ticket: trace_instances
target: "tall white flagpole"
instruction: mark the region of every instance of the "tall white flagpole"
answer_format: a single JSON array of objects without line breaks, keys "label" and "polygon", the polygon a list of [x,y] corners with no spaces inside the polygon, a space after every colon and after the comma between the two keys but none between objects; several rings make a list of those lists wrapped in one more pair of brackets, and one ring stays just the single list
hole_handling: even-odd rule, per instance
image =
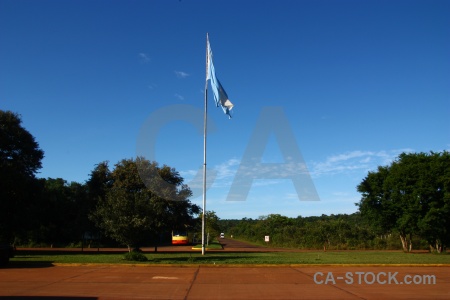
[{"label": "tall white flagpole", "polygon": [[204,152],[203,173],[203,193],[202,210],[203,208],[202,215],[202,255],[205,255],[205,225],[206,203],[206,147],[207,125],[207,93],[208,85],[209,53],[208,48],[209,38],[207,32],[206,39],[206,78],[205,82],[204,105],[204,144],[203,148]]}]

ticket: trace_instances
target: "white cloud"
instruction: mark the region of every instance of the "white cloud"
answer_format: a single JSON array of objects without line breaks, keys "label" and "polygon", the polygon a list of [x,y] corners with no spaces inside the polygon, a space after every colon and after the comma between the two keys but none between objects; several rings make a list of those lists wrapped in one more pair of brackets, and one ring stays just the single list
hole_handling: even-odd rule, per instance
[{"label": "white cloud", "polygon": [[147,87],[152,90],[156,88],[158,86],[156,84],[152,83],[150,83]]},{"label": "white cloud", "polygon": [[[403,152],[412,152],[412,149],[392,149],[394,150],[372,151],[366,151],[358,150],[332,155],[328,157],[323,161],[308,163],[308,168],[312,178],[330,178],[335,175],[342,176],[348,175],[359,178],[371,170],[375,170],[380,165],[388,165]],[[240,171],[247,172],[250,176],[256,172],[274,172],[274,179],[261,179],[253,180],[252,185],[252,193],[248,197],[248,202],[257,201],[251,197],[257,197],[258,203],[264,199],[270,199],[275,193],[278,201],[284,200],[289,201],[298,201],[298,196],[289,180],[294,175],[304,168],[305,165],[293,164],[289,164],[281,170],[276,165],[278,164],[262,163],[260,165],[256,165]],[[214,166],[207,174],[207,183],[211,185],[213,193],[219,193],[220,197],[216,199],[221,203],[224,202],[227,196],[227,192],[233,183],[237,171],[241,164],[241,160],[237,158],[232,158]],[[354,190],[355,183],[351,179],[349,184],[351,187],[349,192],[344,186],[340,186],[341,190],[334,190],[327,195],[326,192],[318,190],[319,195],[321,191],[320,201],[328,203],[319,205],[322,213],[345,213],[355,211],[354,203],[358,202],[359,197]],[[194,170],[187,170],[179,173],[187,180],[185,181],[192,189],[197,189],[195,198],[201,195],[202,187],[202,181],[201,168]],[[349,206],[343,212],[341,206]],[[300,214],[312,214],[303,210]],[[327,207],[334,202],[335,206]],[[279,192],[275,189],[281,189]],[[340,207],[336,208],[339,203]]]},{"label": "white cloud", "polygon": [[193,178],[198,172],[198,170],[189,170],[185,171],[181,171],[179,172],[182,177],[185,178]]},{"label": "white cloud", "polygon": [[233,158],[234,159],[230,159],[227,161],[214,167],[214,168],[217,172],[217,178],[220,179],[229,178],[234,176],[237,170],[240,160]]},{"label": "white cloud", "polygon": [[366,172],[370,170],[374,170],[379,166],[389,165],[401,152],[412,152],[412,149],[395,149],[393,150],[384,150],[375,152],[373,151],[363,151],[357,150],[331,156],[327,157],[325,161],[321,162],[312,162],[310,172],[315,178],[323,175],[333,175],[353,172],[356,171],[362,171]]},{"label": "white cloud", "polygon": [[146,63],[150,62],[150,58],[146,53],[142,53],[142,52],[138,54],[139,58],[140,58],[141,62]]},{"label": "white cloud", "polygon": [[184,100],[185,98],[181,95],[176,93],[174,96],[180,100]]},{"label": "white cloud", "polygon": [[185,78],[189,76],[191,75],[187,73],[182,71],[174,71],[174,72],[178,78]]}]

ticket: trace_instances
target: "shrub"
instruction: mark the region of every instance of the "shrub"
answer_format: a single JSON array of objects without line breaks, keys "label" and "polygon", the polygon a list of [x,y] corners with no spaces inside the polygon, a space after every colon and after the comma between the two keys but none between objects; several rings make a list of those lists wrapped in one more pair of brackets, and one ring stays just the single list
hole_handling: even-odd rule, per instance
[{"label": "shrub", "polygon": [[130,252],[129,252],[124,255],[124,260],[131,261],[146,261],[148,260],[146,256],[141,252],[139,251],[134,250]]}]

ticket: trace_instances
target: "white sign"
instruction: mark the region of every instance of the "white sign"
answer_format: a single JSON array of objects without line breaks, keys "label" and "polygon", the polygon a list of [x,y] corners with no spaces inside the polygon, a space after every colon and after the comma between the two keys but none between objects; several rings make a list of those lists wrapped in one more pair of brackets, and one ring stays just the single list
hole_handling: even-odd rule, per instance
[{"label": "white sign", "polygon": [[265,242],[269,242],[269,236],[265,236]]}]

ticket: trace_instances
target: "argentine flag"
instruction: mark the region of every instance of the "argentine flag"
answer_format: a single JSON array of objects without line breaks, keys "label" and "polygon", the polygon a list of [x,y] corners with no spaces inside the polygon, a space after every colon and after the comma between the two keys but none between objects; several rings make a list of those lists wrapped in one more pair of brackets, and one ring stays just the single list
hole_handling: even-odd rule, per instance
[{"label": "argentine flag", "polygon": [[209,39],[207,41],[207,56],[208,54],[207,63],[207,80],[211,79],[211,86],[213,91],[214,97],[215,102],[217,107],[221,106],[225,114],[227,114],[231,119],[231,110],[233,107],[233,105],[229,99],[227,94],[223,88],[215,73],[215,69],[213,63],[213,58],[212,51],[210,46]]}]

